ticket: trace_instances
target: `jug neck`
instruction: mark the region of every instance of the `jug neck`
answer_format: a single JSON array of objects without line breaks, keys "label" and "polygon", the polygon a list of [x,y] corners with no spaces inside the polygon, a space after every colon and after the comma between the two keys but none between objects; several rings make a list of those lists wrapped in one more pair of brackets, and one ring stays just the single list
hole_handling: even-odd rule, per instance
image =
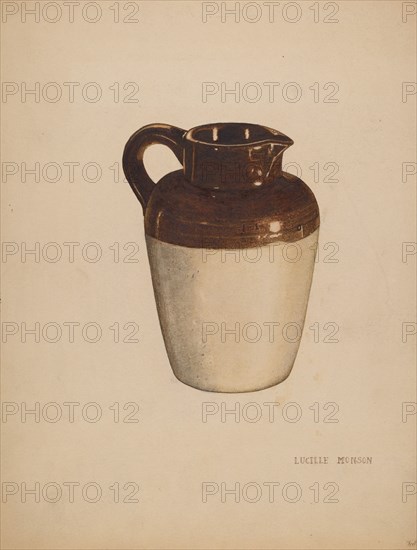
[{"label": "jug neck", "polygon": [[184,137],[184,175],[191,183],[203,188],[223,190],[245,190],[262,187],[269,184],[282,174],[282,154],[293,142],[290,138],[273,129],[252,124],[236,123],[217,123],[197,127],[188,131]]}]

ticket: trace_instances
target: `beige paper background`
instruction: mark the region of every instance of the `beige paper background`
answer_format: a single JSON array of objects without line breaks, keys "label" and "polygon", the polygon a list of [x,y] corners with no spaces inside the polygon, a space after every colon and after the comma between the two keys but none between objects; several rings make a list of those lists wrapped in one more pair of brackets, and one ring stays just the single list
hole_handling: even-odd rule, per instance
[{"label": "beige paper background", "polygon": [[[90,24],[76,13],[74,22],[21,21],[20,11],[2,24],[2,81],[32,85],[37,82],[65,82],[98,82],[104,92],[100,101],[89,104],[76,89],[74,102],[21,101],[19,92],[2,103],[2,163],[96,163],[103,169],[100,182],[86,182],[78,168],[72,183],[64,173],[60,181],[21,181],[21,171],[2,182],[3,242],[16,242],[20,253],[3,257],[3,323],[16,323],[20,330],[3,345],[3,401],[16,403],[20,412],[2,418],[3,482],[16,483],[20,490],[2,505],[2,548],[123,549],[277,549],[399,549],[415,547],[416,496],[402,500],[403,482],[415,483],[415,414],[402,419],[403,402],[415,403],[414,335],[402,342],[402,323],[415,322],[414,255],[402,260],[402,243],[415,241],[415,175],[402,182],[402,162],[415,162],[415,101],[411,95],[402,101],[402,82],[415,82],[415,15],[402,22],[403,2],[339,1],[338,24],[313,23],[313,2],[296,2],[302,11],[301,21],[289,24],[277,13],[275,23],[268,22],[265,6],[260,22],[222,23],[218,14],[202,24],[200,1],[139,2],[138,24],[114,23],[111,2],[101,1],[102,19]],[[301,348],[291,377],[281,385],[259,393],[232,395],[203,393],[179,383],[171,372],[159,328],[146,254],[141,207],[124,181],[115,182],[111,166],[120,160],[125,141],[138,127],[153,122],[165,122],[185,128],[218,120],[255,122],[277,128],[295,140],[284,161],[299,163],[303,178],[315,192],[322,213],[321,244],[338,243],[337,263],[325,263],[326,250],[320,249]],[[279,92],[273,103],[264,94],[258,102],[220,100],[219,94],[202,102],[202,82],[297,82],[304,94],[296,104],[284,100]],[[98,343],[87,343],[77,330],[73,344],[63,335],[58,343],[21,341],[21,324],[63,322],[98,323],[104,332]],[[64,495],[57,503],[21,499],[21,483],[99,483],[104,495],[98,503],[85,502],[78,491],[72,504]],[[21,402],[32,408],[35,402],[46,403],[99,403],[103,417],[93,424],[77,413],[72,424],[65,416],[57,422],[20,420]],[[259,502],[221,502],[219,493],[202,502],[202,483],[262,483],[280,482],[275,501],[270,504],[265,487]],[[221,420],[219,413],[201,421],[204,401],[227,407],[256,403],[264,411],[259,422]],[[19,257],[23,244],[58,242],[64,257],[56,263]],[[145,157],[155,180],[178,165],[166,149],[156,146]],[[98,243],[104,256],[96,264],[83,260],[78,246],[74,263],[68,261],[63,242]],[[116,103],[108,86],[135,81],[139,84],[138,103]],[[337,82],[339,103],[315,103],[309,87],[316,83]],[[109,325],[137,322],[140,343],[115,343]],[[139,503],[115,503],[110,484],[137,482]],[[115,404],[132,402],[139,403],[138,423],[114,422],[111,406]],[[339,485],[338,503],[313,502],[312,484],[332,482]],[[137,263],[114,262],[110,245],[130,242],[138,242]],[[338,183],[314,182],[313,163],[337,162]],[[299,502],[285,502],[280,488],[291,481],[303,490]],[[300,421],[291,424],[281,416],[284,405],[295,402],[302,412]],[[329,456],[329,465],[294,465],[294,456]],[[337,465],[337,456],[372,456],[372,465]],[[338,404],[337,423],[323,423],[323,404]],[[338,343],[325,343],[325,323],[338,323]],[[279,402],[277,418],[270,423],[263,402]],[[312,403],[320,403],[320,421],[314,423]],[[319,342],[314,342],[313,323],[321,327]]]}]

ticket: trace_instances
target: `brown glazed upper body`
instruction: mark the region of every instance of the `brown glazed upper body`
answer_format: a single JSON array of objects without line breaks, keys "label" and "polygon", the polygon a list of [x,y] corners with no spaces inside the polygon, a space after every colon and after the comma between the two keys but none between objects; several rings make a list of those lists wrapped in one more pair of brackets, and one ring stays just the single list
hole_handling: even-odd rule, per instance
[{"label": "brown glazed upper body", "polygon": [[221,248],[230,249],[248,248],[270,244],[278,241],[293,242],[305,238],[319,227],[319,209],[313,193],[306,184],[293,175],[282,171],[282,154],[293,143],[291,139],[275,130],[258,125],[234,123],[217,123],[194,128],[183,134],[181,140],[182,154],[176,150],[177,157],[183,163],[183,169],[171,173],[162,178],[151,191],[145,209],[145,231],[147,235],[165,242],[186,247],[217,249]]}]

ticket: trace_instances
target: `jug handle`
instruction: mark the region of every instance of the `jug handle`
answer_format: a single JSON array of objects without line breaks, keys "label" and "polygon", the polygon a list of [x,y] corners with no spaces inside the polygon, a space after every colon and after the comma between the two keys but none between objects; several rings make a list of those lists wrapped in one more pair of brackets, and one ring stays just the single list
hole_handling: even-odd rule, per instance
[{"label": "jug handle", "polygon": [[132,135],[126,144],[123,155],[123,169],[126,177],[133,191],[140,202],[145,213],[147,204],[154,188],[155,184],[146,172],[143,161],[144,152],[150,145],[157,144],[161,144],[170,148],[182,165],[183,161],[183,137],[187,131],[177,127],[165,124],[151,124],[141,128]]}]

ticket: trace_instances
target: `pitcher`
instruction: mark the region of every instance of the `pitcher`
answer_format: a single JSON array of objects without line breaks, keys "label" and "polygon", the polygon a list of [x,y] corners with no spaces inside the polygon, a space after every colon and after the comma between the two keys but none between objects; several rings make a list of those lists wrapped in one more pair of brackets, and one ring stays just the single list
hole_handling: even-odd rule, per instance
[{"label": "pitcher", "polygon": [[[246,123],[216,123],[196,127],[188,131],[165,124],[154,124],[143,127],[131,136],[124,149],[123,166],[126,177],[143,208],[146,240],[156,304],[167,354],[175,376],[186,384],[202,390],[220,392],[247,392],[263,389],[280,383],[289,376],[299,347],[311,286],[319,228],[319,209],[312,191],[298,177],[282,171],[282,154],[294,141],[272,128]],[[162,144],[171,148],[183,168],[166,175],[155,185],[146,172],[143,162],[144,150],[152,144]]]}]

